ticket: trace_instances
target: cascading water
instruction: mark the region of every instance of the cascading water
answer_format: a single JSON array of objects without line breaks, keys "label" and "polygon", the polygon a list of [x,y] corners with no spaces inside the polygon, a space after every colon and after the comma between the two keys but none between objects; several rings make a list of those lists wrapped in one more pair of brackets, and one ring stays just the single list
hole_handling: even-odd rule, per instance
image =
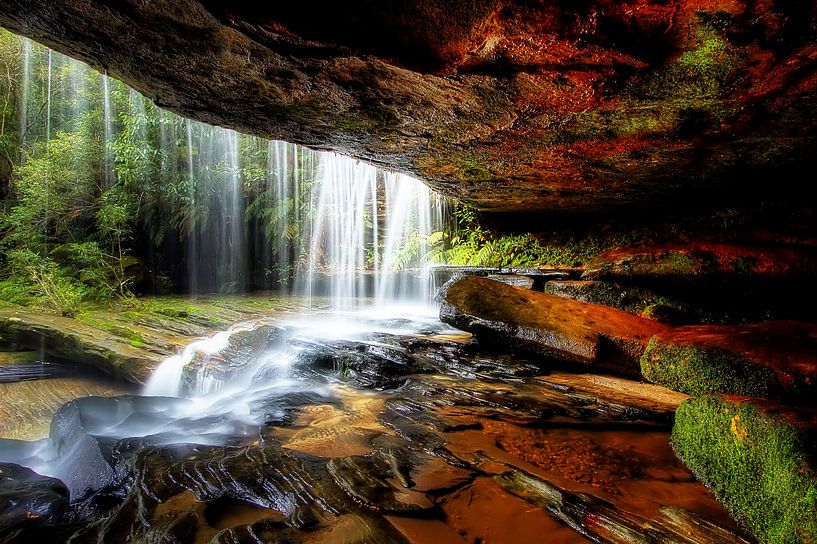
[{"label": "cascading water", "polygon": [[110,187],[113,182],[113,173],[114,173],[112,152],[110,148],[113,138],[113,114],[111,101],[110,80],[106,72],[102,77],[103,122],[104,130],[104,141],[105,175],[105,179],[106,187]]},{"label": "cascading water", "polygon": [[30,40],[23,40],[22,45],[22,68],[19,107],[19,121],[20,163],[24,161],[27,139],[27,135],[29,119],[28,108],[31,83],[32,49],[32,44]]}]

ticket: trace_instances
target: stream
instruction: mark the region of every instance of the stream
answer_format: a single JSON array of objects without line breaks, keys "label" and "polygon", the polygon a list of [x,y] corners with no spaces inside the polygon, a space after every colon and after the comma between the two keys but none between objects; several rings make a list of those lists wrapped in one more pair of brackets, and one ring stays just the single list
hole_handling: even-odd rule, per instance
[{"label": "stream", "polygon": [[[54,417],[48,439],[31,443],[0,439],[0,459],[60,480],[63,484],[28,472],[16,477],[26,485],[18,504],[36,515],[33,522],[6,537],[5,543],[37,538],[76,542],[488,542],[535,542],[544,534],[553,542],[580,542],[621,526],[651,538],[701,531],[700,543],[735,527],[713,497],[676,459],[670,447],[667,413],[619,405],[563,384],[574,370],[492,351],[439,321],[433,304],[374,305],[372,300],[357,300],[353,310],[308,310],[245,322],[188,345],[182,352],[162,362],[138,395],[81,398],[63,406]],[[741,541],[729,531],[727,541]]]}]

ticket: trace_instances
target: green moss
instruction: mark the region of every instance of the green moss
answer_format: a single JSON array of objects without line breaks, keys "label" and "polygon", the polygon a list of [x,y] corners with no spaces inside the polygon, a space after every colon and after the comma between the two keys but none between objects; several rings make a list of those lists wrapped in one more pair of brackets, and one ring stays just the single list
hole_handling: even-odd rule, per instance
[{"label": "green moss", "polygon": [[77,314],[76,320],[96,328],[103,330],[120,337],[128,340],[135,347],[140,347],[145,344],[145,340],[141,333],[128,327],[124,326],[87,314]]},{"label": "green moss", "polygon": [[751,257],[743,256],[739,256],[734,259],[733,264],[734,269],[736,273],[744,275],[748,275],[752,273],[757,263],[756,259]]},{"label": "green moss", "polygon": [[651,382],[692,395],[700,395],[710,393],[726,393],[769,397],[779,393],[776,387],[777,379],[773,371],[767,368],[752,364],[734,353],[722,349],[667,343],[654,336],[650,341],[641,359],[641,369],[643,377]]},{"label": "green moss", "polygon": [[707,396],[685,402],[677,411],[672,436],[672,444],[677,454],[712,491],[736,519],[740,522],[763,544],[791,544],[817,541],[817,476],[814,471],[815,437],[803,430],[748,403],[737,404],[716,396]]},{"label": "green moss", "polygon": [[671,253],[659,259],[653,269],[654,273],[664,275],[684,275],[695,274],[700,270],[701,266],[699,262],[688,255],[681,253]]},{"label": "green moss", "polygon": [[701,22],[696,31],[697,44],[694,48],[685,52],[646,78],[631,91],[638,96],[666,99],[675,98],[713,98],[722,95],[736,76],[740,62],[739,51],[724,39],[722,30],[713,25]]},{"label": "green moss", "polygon": [[152,312],[169,317],[184,319],[188,318],[192,314],[190,313],[195,313],[195,310],[190,307],[183,307],[161,306],[151,308]]},{"label": "green moss", "polygon": [[393,112],[386,108],[372,106],[365,108],[361,108],[349,110],[339,115],[335,122],[337,127],[352,133],[363,134],[376,134],[381,135],[396,128],[399,123]]}]

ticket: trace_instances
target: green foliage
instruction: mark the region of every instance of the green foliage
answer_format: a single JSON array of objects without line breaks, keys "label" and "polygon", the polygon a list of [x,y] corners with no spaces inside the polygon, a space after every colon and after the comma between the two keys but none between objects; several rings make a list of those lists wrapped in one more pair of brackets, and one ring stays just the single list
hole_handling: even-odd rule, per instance
[{"label": "green foliage", "polygon": [[87,293],[86,286],[76,280],[64,269],[59,267],[53,260],[42,257],[27,249],[14,249],[7,253],[7,268],[9,272],[7,278],[0,282],[0,295],[7,301],[22,304],[32,304],[54,310],[65,316],[73,316],[80,310]]},{"label": "green foliage", "polygon": [[[561,266],[579,266],[597,255],[602,249],[599,243],[591,236],[577,241],[571,240],[557,240],[546,244],[532,234],[509,234],[498,236],[480,226],[476,210],[465,206],[457,206],[452,214],[456,222],[455,234],[450,235],[440,232],[435,233],[423,241],[428,249],[423,257],[425,261],[456,266],[512,267]],[[407,248],[415,251],[416,241],[411,241],[414,245]]]},{"label": "green foliage", "polygon": [[815,438],[812,432],[796,426],[772,410],[766,410],[750,402],[736,402],[717,396],[705,396],[685,402],[677,410],[672,436],[672,444],[677,454],[714,493],[735,518],[741,522],[762,544],[792,544],[817,541],[817,475],[815,471]]}]

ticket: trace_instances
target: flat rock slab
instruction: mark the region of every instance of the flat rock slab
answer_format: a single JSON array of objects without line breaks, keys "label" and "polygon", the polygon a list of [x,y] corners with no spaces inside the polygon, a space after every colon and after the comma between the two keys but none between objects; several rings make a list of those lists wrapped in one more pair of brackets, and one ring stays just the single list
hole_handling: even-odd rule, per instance
[{"label": "flat rock slab", "polygon": [[804,543],[817,542],[817,411],[794,408],[755,398],[734,396],[710,395],[690,400],[682,405],[677,412],[672,437],[673,446],[677,454],[700,480],[707,485],[730,512],[762,543]]},{"label": "flat rock slab", "polygon": [[274,312],[285,312],[301,308],[298,301],[284,300],[263,295],[228,295],[224,296],[180,297],[151,297],[140,300],[138,304],[89,309],[72,318],[43,313],[21,307],[0,309],[0,340],[35,350],[44,350],[48,356],[94,367],[116,377],[137,384],[143,383],[161,361],[180,351],[194,339],[209,336],[234,324],[267,316]]},{"label": "flat rock slab", "polygon": [[620,377],[594,374],[581,374],[562,372],[552,372],[546,376],[538,377],[534,380],[544,385],[560,389],[569,392],[579,392],[595,396],[599,401],[626,407],[632,410],[639,410],[659,416],[664,416],[670,421],[675,411],[690,396],[658,385],[644,383]]},{"label": "flat rock slab", "polygon": [[690,243],[640,248],[619,248],[603,253],[588,265],[582,277],[586,279],[624,279],[644,277],[699,277],[711,275],[729,275],[758,276],[774,278],[808,274],[817,271],[817,253],[811,248],[761,247],[714,243]]},{"label": "flat rock slab", "polygon": [[639,375],[638,362],[650,338],[666,329],[665,325],[613,308],[585,303],[516,287],[485,278],[470,276],[459,279],[448,285],[443,295],[440,317],[442,321],[475,334],[478,338],[513,348],[521,347],[545,355],[582,363],[604,366],[621,373]]},{"label": "flat rock slab", "polygon": [[0,438],[8,438],[22,440],[38,440],[47,437],[52,417],[64,403],[83,397],[92,396],[110,396],[126,393],[125,389],[111,383],[85,377],[68,377],[62,378],[10,383],[0,383]]},{"label": "flat rock slab", "polygon": [[18,344],[35,348],[42,346],[46,354],[59,358],[95,367],[116,377],[135,383],[144,383],[158,364],[169,354],[159,353],[133,346],[112,334],[82,323],[74,319],[46,314],[9,310],[2,310],[0,314],[0,334],[4,339]]},{"label": "flat rock slab", "polygon": [[652,382],[693,395],[712,393],[740,394],[780,399],[790,402],[813,404],[817,401],[817,324],[791,321],[777,321],[735,326],[695,326],[679,327],[659,332],[651,339],[641,360],[643,376]]}]

